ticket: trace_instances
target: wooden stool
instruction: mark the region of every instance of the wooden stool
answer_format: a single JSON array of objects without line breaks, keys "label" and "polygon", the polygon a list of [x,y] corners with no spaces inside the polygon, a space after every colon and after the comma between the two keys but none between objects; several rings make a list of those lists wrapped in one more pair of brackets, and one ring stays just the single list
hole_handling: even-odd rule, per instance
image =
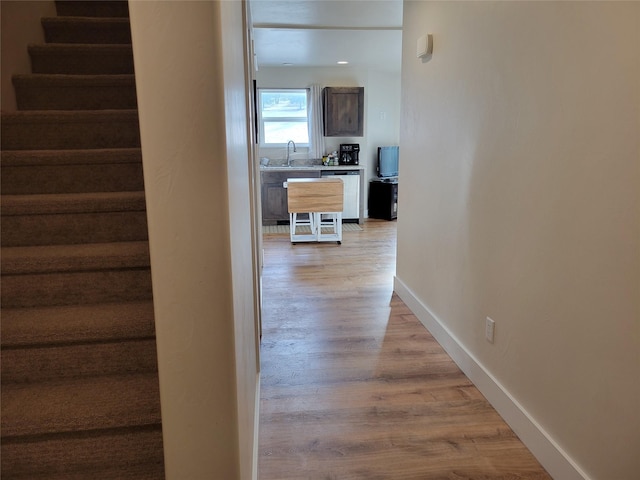
[{"label": "wooden stool", "polygon": [[[290,215],[290,236],[291,242],[330,241],[337,241],[340,245],[342,238],[342,217],[344,193],[343,181],[339,178],[321,177],[323,178],[303,178],[287,179],[287,186],[288,211]],[[300,226],[307,226],[311,229],[309,234],[302,234],[296,233],[296,228]],[[308,218],[299,218],[298,214],[308,213]],[[323,229],[331,229],[330,233],[323,233]]]}]

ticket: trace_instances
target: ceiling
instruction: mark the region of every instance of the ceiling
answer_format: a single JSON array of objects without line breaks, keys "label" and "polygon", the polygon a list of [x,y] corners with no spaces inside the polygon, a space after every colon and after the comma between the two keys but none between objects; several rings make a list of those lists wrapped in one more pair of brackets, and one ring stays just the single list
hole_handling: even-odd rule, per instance
[{"label": "ceiling", "polygon": [[275,66],[333,67],[341,60],[348,61],[352,67],[399,71],[401,63],[402,17],[402,0],[250,0],[254,37],[254,46],[258,67]]}]

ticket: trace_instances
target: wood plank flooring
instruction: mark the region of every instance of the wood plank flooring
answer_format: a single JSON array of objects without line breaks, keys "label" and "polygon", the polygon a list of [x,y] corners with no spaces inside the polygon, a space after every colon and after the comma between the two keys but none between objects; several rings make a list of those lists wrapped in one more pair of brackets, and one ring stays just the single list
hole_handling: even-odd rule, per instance
[{"label": "wood plank flooring", "polygon": [[260,480],[340,479],[550,479],[542,467],[406,306],[392,291],[395,268],[395,222],[368,220],[362,232],[344,232],[342,246],[332,243],[291,245],[288,235],[264,235],[263,327],[258,475]]}]

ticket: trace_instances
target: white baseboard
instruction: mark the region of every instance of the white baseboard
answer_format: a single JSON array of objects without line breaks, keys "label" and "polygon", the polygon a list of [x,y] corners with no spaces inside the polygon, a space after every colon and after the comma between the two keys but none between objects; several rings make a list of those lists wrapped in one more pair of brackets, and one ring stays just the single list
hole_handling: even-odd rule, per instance
[{"label": "white baseboard", "polygon": [[253,450],[251,480],[258,480],[258,468],[259,446],[259,425],[260,411],[261,385],[260,372],[258,371],[256,378],[255,406],[254,427]]},{"label": "white baseboard", "polygon": [[584,472],[553,439],[473,355],[415,295],[398,277],[394,277],[394,290],[465,374],[469,378],[554,479],[563,480],[591,480]]}]

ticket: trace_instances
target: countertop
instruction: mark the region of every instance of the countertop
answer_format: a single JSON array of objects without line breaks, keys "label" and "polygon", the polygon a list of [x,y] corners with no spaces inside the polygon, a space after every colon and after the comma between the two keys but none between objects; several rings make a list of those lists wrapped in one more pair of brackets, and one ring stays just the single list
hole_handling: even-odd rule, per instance
[{"label": "countertop", "polygon": [[349,171],[360,170],[364,170],[364,165],[342,165],[334,166],[312,165],[294,165],[290,167],[286,166],[262,166],[261,164],[260,169],[262,171],[279,171],[302,170],[332,171],[338,171],[342,170]]}]

